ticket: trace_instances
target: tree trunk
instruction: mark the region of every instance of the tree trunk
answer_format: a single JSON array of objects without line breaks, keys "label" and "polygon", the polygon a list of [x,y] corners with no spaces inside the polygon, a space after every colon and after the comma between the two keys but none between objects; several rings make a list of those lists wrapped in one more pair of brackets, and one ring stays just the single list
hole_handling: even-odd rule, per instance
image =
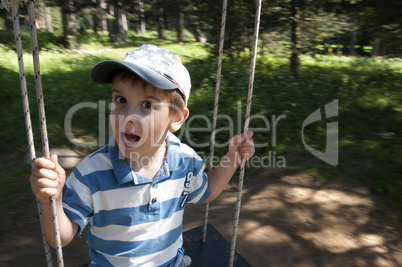
[{"label": "tree trunk", "polygon": [[87,16],[86,20],[84,19],[85,30],[89,29],[93,29],[95,24],[95,17],[92,12],[91,13],[87,13],[86,16]]},{"label": "tree trunk", "polygon": [[204,32],[197,28],[197,29],[194,30],[194,37],[195,35],[196,42],[205,43],[206,43],[207,39],[207,38]]},{"label": "tree trunk", "polygon": [[380,51],[381,45],[380,47],[381,43],[381,38],[378,37],[376,38],[375,39],[373,50],[373,57],[381,56],[380,55]]},{"label": "tree trunk", "polygon": [[74,18],[75,14],[74,9],[74,1],[72,0],[63,0],[65,1],[61,1],[62,5],[63,30],[64,30],[64,42],[65,48],[70,49],[78,47],[77,39],[76,35]]},{"label": "tree trunk", "polygon": [[127,32],[129,29],[128,23],[127,16],[125,11],[122,11],[121,16],[122,28],[124,32]]},{"label": "tree trunk", "polygon": [[[108,18],[106,21],[107,21],[107,30],[109,33],[110,39],[113,40],[115,33],[114,21]],[[107,7],[107,14],[109,15],[114,17],[115,16],[114,7],[115,6],[109,5]]]},{"label": "tree trunk", "polygon": [[3,12],[4,24],[6,31],[13,31],[13,22],[11,12]]},{"label": "tree trunk", "polygon": [[205,33],[200,29],[201,27],[198,19],[194,20],[195,19],[190,19],[191,23],[190,22],[191,28],[191,30],[194,35],[196,42],[206,43],[207,39]]},{"label": "tree trunk", "polygon": [[139,5],[139,31],[141,34],[146,33],[145,15],[144,4],[142,0],[140,0],[138,1]]},{"label": "tree trunk", "polygon": [[352,18],[352,31],[350,45],[349,51],[349,55],[354,56],[356,54],[355,47],[357,43],[357,17],[356,13],[355,13]]},{"label": "tree trunk", "polygon": [[107,8],[107,4],[106,6],[105,0],[98,0],[98,8],[99,12],[98,19],[98,23],[100,30],[102,33],[106,33],[107,31],[107,21],[105,17],[105,11]]},{"label": "tree trunk", "polygon": [[298,8],[295,3],[295,0],[292,0],[291,3],[290,9],[291,29],[291,50],[292,52],[290,60],[290,70],[293,72],[298,72],[300,68],[300,64],[299,57],[300,50],[298,42],[299,41],[298,37],[299,27],[299,19]]},{"label": "tree trunk", "polygon": [[123,17],[122,2],[119,1],[116,6],[114,11],[115,17],[114,21],[113,22],[113,32],[111,35],[111,39],[113,43],[118,44],[123,44],[125,41],[125,32],[123,26]]},{"label": "tree trunk", "polygon": [[53,28],[51,14],[50,9],[46,4],[46,0],[45,3],[45,16],[47,29],[49,32],[53,32],[54,31]]},{"label": "tree trunk", "polygon": [[177,25],[176,29],[177,33],[177,39],[180,43],[184,42],[184,14],[181,12],[179,12],[177,20]]},{"label": "tree trunk", "polygon": [[158,39],[166,40],[165,31],[164,14],[164,10],[162,4],[163,3],[162,1],[158,1],[159,6],[158,13]]},{"label": "tree trunk", "polygon": [[44,5],[45,5],[44,1],[40,1],[36,6],[36,11],[35,9],[36,15],[36,28],[39,29],[44,29],[45,27]]}]

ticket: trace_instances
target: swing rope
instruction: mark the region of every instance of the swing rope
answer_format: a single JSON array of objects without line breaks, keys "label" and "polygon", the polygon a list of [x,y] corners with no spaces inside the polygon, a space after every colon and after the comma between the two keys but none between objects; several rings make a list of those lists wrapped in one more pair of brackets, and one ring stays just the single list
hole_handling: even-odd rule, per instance
[{"label": "swing rope", "polygon": [[[34,0],[30,0],[28,3],[28,9],[30,29],[31,43],[32,52],[33,56],[35,79],[36,94],[37,98],[39,115],[41,136],[43,152],[46,159],[50,159],[49,144],[47,134],[46,120],[45,113],[40,70],[39,53],[37,38],[34,5]],[[50,199],[50,205],[51,209],[52,221],[54,231],[55,239],[55,243],[57,255],[57,263],[59,267],[64,267],[62,250],[59,227],[57,217],[57,212],[55,198],[53,195]]]},{"label": "swing rope", "polygon": [[[250,63],[250,72],[248,92],[248,96],[246,114],[244,128],[244,132],[248,132],[249,123],[250,119],[251,103],[253,92],[254,76],[256,61],[258,42],[259,28],[260,22],[261,8],[261,4],[262,0],[258,0],[256,9],[255,22],[253,46],[252,51]],[[243,185],[245,165],[245,160],[243,157],[240,168],[240,172],[238,184],[238,191],[235,211],[235,215],[233,229],[230,252],[229,265],[231,267],[233,266],[235,251],[236,242],[240,211]]]},{"label": "swing rope", "polygon": [[[211,171],[213,167],[214,148],[216,131],[216,126],[218,109],[219,97],[220,86],[221,76],[222,61],[223,55],[224,39],[226,22],[227,4],[227,0],[224,0],[223,3],[222,13],[221,28],[220,37],[219,52],[218,65],[216,85],[214,106],[213,119],[212,129],[211,136],[211,141],[209,159],[209,167],[208,171]],[[204,221],[202,235],[202,243],[206,243],[206,238],[208,218],[209,208],[209,202],[205,206]]]},{"label": "swing rope", "polygon": [[[18,13],[18,6],[27,3],[29,19],[31,41],[31,45],[33,54],[33,58],[35,77],[36,95],[37,97],[40,127],[44,157],[50,159],[45,116],[43,96],[42,89],[40,72],[39,55],[36,30],[36,25],[34,11],[34,0],[23,0],[21,1],[1,1],[0,8],[5,8],[8,10],[11,8],[13,18],[14,32],[17,52],[19,64],[20,82],[27,135],[29,153],[32,163],[36,157],[34,145],[29,106],[25,72],[21,39],[20,28]],[[52,219],[57,253],[58,267],[64,267],[63,260],[61,242],[56,210],[55,198],[51,196],[50,200]],[[46,258],[48,267],[53,266],[53,262],[50,247],[42,231],[42,235]],[[41,218],[41,205],[37,200],[39,218]]]},{"label": "swing rope", "polygon": [[[12,12],[14,31],[15,38],[18,57],[20,78],[21,94],[23,102],[24,115],[27,134],[28,145],[31,162],[36,158],[35,151],[33,140],[33,135],[32,131],[29,106],[28,101],[28,96],[24,68],[24,63],[22,53],[22,48],[19,23],[18,14],[17,8],[11,7]],[[52,259],[51,250],[49,244],[46,240],[42,230],[42,236],[45,253],[48,266],[52,266]],[[41,218],[41,206],[39,201],[37,201],[37,206],[40,220]]]}]

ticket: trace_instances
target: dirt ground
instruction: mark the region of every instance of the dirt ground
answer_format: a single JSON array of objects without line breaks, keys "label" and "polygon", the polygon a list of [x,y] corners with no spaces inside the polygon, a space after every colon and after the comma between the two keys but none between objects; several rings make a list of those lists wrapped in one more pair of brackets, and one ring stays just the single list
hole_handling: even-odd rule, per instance
[{"label": "dirt ground", "polygon": [[[253,266],[260,267],[266,266],[285,267],[293,266],[302,267],[312,266],[323,267],[330,266],[355,267],[376,266],[383,267],[402,266],[402,240],[398,230],[386,223],[382,206],[367,189],[337,184],[321,184],[315,181],[314,177],[302,173],[274,178],[270,178],[269,170],[252,177],[246,175],[245,179],[236,250]],[[34,198],[19,209],[2,215],[0,233],[0,266],[46,266],[45,256],[42,244],[36,205]],[[209,222],[229,241],[232,234],[234,211],[238,185],[229,185],[219,198],[210,205]],[[79,266],[88,262],[87,250],[85,239],[77,238],[63,250],[65,266]],[[186,205],[184,230],[202,225],[204,206]]]}]

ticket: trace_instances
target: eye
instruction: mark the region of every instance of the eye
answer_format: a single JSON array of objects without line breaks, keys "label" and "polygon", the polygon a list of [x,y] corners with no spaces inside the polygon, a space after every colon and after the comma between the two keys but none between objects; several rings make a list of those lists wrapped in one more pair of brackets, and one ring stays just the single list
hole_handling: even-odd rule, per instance
[{"label": "eye", "polygon": [[148,101],[144,101],[141,106],[146,109],[153,109],[153,107],[154,107],[152,103]]},{"label": "eye", "polygon": [[125,98],[121,96],[117,96],[115,99],[116,103],[123,104],[121,103],[126,103],[126,99]]}]

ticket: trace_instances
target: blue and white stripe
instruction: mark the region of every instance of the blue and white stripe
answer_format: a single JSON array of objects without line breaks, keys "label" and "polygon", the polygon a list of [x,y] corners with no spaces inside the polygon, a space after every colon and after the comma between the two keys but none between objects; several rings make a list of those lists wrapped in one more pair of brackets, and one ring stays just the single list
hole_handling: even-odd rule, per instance
[{"label": "blue and white stripe", "polygon": [[201,204],[206,200],[210,193],[202,159],[190,147],[181,143],[173,134],[168,133],[168,149],[166,162],[154,179],[149,179],[134,172],[120,156],[115,139],[111,138],[109,144],[85,158],[72,173],[67,180],[67,190],[63,200],[63,205],[65,212],[69,218],[80,226],[80,234],[88,223],[87,241],[90,249],[91,266],[166,266],[170,264],[174,265],[178,252],[182,246],[182,225],[184,206],[186,202]]}]

